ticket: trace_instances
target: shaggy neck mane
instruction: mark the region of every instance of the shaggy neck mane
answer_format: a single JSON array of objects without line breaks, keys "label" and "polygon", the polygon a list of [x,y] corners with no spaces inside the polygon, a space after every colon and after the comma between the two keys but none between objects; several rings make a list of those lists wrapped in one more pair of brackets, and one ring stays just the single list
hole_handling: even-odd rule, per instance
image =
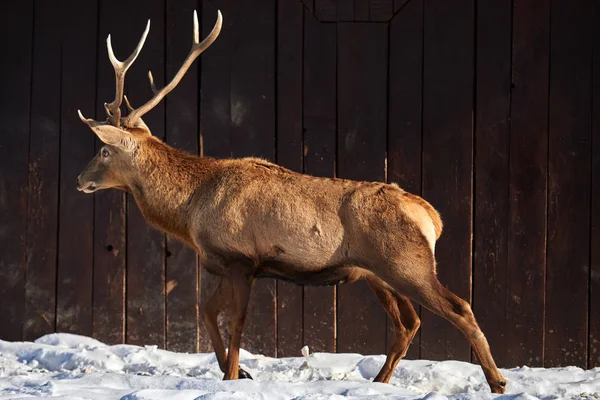
[{"label": "shaggy neck mane", "polygon": [[152,225],[177,237],[192,246],[188,231],[189,215],[189,205],[192,197],[202,183],[210,176],[211,169],[218,161],[208,157],[200,157],[177,150],[158,140],[147,140],[142,144],[143,148],[134,156],[134,165],[137,170],[132,180],[128,186],[146,220]]}]

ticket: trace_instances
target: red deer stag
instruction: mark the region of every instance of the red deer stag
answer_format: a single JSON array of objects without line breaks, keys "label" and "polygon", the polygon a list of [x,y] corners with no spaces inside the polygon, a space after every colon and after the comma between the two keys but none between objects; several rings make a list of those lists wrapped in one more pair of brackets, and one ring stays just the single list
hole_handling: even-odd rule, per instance
[{"label": "red deer stag", "polygon": [[[394,184],[313,177],[297,173],[258,158],[228,159],[220,160],[192,155],[174,149],[153,136],[141,118],[161,101],[180,81],[194,60],[217,39],[222,25],[221,12],[209,36],[200,43],[197,16],[193,17],[194,31],[191,51],[172,81],[160,90],[155,87],[151,73],[149,77],[154,96],[139,108],[132,108],[123,92],[125,74],[141,50],[149,29],[149,24],[133,53],[123,63],[114,56],[109,35],[107,40],[108,54],[115,71],[117,93],[113,102],[104,105],[109,118],[101,122],[79,116],[105,144],[77,179],[78,190],[91,193],[101,189],[116,188],[131,193],[148,223],[186,243],[198,253],[203,267],[211,273],[221,277],[219,287],[201,309],[224,379],[251,378],[239,365],[239,347],[253,282],[258,278],[267,277],[314,285],[335,284],[365,279],[376,294],[395,328],[395,340],[375,381],[387,382],[420,326],[420,321],[409,299],[414,300],[448,320],[463,332],[476,352],[492,392],[503,393],[507,384],[494,362],[486,339],[477,324],[469,304],[444,287],[437,279],[434,246],[442,231],[442,222],[437,211],[421,197],[406,192]],[[226,309],[230,319],[230,341],[227,353],[217,325],[217,316]],[[123,97],[129,110],[128,116],[120,116]]]}]

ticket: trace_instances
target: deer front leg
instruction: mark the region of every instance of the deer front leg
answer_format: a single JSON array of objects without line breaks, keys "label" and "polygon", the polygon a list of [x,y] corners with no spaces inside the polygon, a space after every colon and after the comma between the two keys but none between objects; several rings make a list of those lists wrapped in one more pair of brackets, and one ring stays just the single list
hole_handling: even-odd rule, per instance
[{"label": "deer front leg", "polygon": [[[206,302],[202,304],[202,314],[205,325],[210,337],[221,371],[225,373],[227,365],[227,355],[219,329],[218,324],[218,315],[229,308],[232,296],[231,285],[227,279],[222,278],[216,290]],[[245,379],[252,379],[250,374],[238,366],[239,370],[239,377]]]},{"label": "deer front leg", "polygon": [[224,380],[234,380],[239,378],[239,349],[249,301],[254,278],[246,273],[240,268],[233,267],[227,277],[232,290],[232,299],[230,321],[230,338],[226,369],[225,373]]}]

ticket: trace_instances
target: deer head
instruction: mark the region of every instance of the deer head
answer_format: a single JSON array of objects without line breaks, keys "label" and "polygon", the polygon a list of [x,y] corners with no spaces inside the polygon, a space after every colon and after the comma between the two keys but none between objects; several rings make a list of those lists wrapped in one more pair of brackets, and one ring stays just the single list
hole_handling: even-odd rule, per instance
[{"label": "deer head", "polygon": [[[173,78],[166,86],[159,90],[155,85],[152,73],[148,73],[151,89],[155,95],[143,105],[134,109],[124,94],[124,83],[126,72],[132,65],[142,49],[150,28],[150,20],[139,42],[132,54],[124,61],[120,61],[115,57],[112,47],[110,34],[107,38],[108,55],[115,72],[115,80],[116,84],[115,99],[110,103],[104,104],[108,118],[104,121],[97,121],[85,118],[78,109],[79,117],[98,137],[105,144],[77,179],[77,189],[88,194],[100,189],[115,188],[127,189],[128,176],[134,172],[133,164],[135,155],[144,142],[150,140],[156,140],[142,119],[144,115],[157,105],[162,99],[176,87],[191,65],[199,55],[205,51],[217,38],[222,26],[222,14],[218,11],[217,20],[210,34],[200,43],[199,36],[199,27],[196,10],[193,16],[193,42],[190,52],[180,68]],[[124,99],[129,112],[125,117],[121,117],[121,106]]]}]

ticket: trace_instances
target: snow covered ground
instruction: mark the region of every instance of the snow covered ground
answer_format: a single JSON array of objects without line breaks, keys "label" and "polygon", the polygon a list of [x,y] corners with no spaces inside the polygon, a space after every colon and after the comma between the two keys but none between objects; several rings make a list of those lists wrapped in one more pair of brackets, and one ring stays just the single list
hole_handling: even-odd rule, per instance
[{"label": "snow covered ground", "polygon": [[153,346],[142,347],[127,345],[108,346],[91,338],[66,334],[51,334],[32,342],[0,342],[0,399],[20,399],[51,396],[63,399],[159,399],[176,400],[199,399],[339,399],[343,398],[362,399],[529,399],[583,398],[591,400],[600,399],[600,368],[586,371],[575,367],[548,369],[522,367],[502,371],[508,382],[508,394],[501,396],[491,395],[480,368],[475,365],[463,362],[402,361],[396,370],[390,385],[369,382],[377,373],[384,360],[384,356],[363,356],[355,354],[311,354],[308,359],[304,357],[277,359],[242,352],[241,363],[244,369],[251,373],[255,380],[223,381],[214,354],[183,354],[160,350]]}]

